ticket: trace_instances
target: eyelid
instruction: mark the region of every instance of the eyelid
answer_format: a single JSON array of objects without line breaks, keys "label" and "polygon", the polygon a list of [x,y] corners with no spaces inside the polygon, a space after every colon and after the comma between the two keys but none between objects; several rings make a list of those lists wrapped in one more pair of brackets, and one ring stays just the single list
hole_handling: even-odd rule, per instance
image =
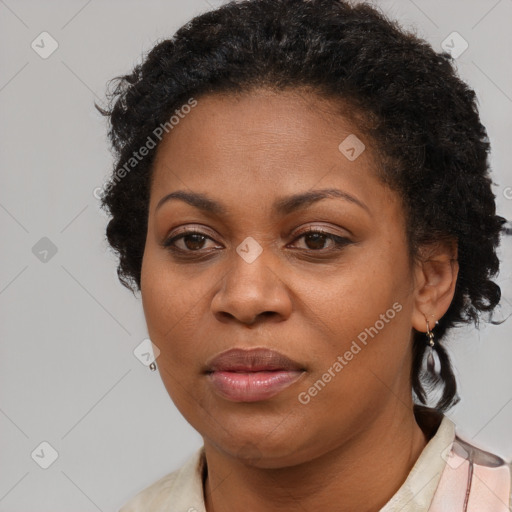
[{"label": "eyelid", "polygon": [[172,229],[165,235],[163,239],[163,243],[178,236],[183,235],[196,234],[211,238],[215,241],[215,236],[211,232],[206,226],[186,225]]},{"label": "eyelid", "polygon": [[[297,233],[291,242],[295,242],[300,239],[309,234],[309,233],[316,234],[318,233],[324,236],[334,244],[334,247],[330,249],[320,250],[310,250],[313,254],[317,252],[319,256],[323,252],[332,252],[336,250],[336,249],[340,249],[355,242],[347,236],[336,234],[329,230],[324,228],[319,228],[314,226],[310,226],[310,227]],[[302,250],[306,251],[309,249],[304,249]]]},{"label": "eyelid", "polygon": [[325,226],[320,226],[310,225],[305,228],[299,230],[293,235],[296,239],[296,237],[301,236],[310,232],[319,232],[326,235],[329,235],[342,237],[344,235],[334,233],[332,230]]}]

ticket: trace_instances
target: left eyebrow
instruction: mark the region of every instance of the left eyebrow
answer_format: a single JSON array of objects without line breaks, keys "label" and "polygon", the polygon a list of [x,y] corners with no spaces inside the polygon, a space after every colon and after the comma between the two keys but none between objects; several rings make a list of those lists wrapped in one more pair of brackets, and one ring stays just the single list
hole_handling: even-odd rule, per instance
[{"label": "left eyebrow", "polygon": [[319,190],[315,190],[282,198],[275,202],[273,208],[274,212],[281,215],[286,215],[292,213],[292,212],[310,205],[321,200],[329,198],[340,198],[353,203],[364,209],[370,214],[370,211],[367,205],[360,200],[348,193],[338,189],[323,189]]}]

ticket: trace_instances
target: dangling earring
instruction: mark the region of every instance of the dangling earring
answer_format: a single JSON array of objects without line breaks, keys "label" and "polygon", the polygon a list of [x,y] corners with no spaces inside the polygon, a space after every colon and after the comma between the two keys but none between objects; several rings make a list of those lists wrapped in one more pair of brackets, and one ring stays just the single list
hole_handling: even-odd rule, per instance
[{"label": "dangling earring", "polygon": [[155,371],[157,369],[156,364],[157,363],[153,362],[149,365],[149,367],[151,371]]},{"label": "dangling earring", "polygon": [[435,368],[434,349],[435,344],[434,339],[434,333],[430,330],[430,326],[428,320],[426,320],[427,328],[426,337],[427,335],[429,345],[428,349],[427,362],[427,370],[433,375],[437,374]]}]

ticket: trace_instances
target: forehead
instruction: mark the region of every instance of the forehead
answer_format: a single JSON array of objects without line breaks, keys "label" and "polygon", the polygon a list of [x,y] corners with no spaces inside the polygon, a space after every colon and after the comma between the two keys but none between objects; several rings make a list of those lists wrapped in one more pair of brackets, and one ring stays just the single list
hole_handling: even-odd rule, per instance
[{"label": "forehead", "polygon": [[[359,127],[352,119],[358,117],[355,108],[340,100],[336,102],[316,94],[308,90],[295,90],[275,91],[261,88],[237,94],[221,93],[203,95],[197,99],[197,105],[186,114],[174,119],[179,122],[164,137],[158,149],[160,153],[173,149],[186,138],[193,147],[200,144],[202,148],[208,149],[212,142],[215,147],[220,143],[232,149],[253,143],[265,143],[278,142],[283,145],[302,141],[308,150],[309,140],[317,143],[320,138],[325,139],[325,144],[338,144],[343,133],[353,133],[361,135]],[[215,126],[216,130],[211,131],[206,130]]]},{"label": "forehead", "polygon": [[266,197],[315,188],[338,185],[363,195],[371,195],[376,187],[382,187],[375,174],[376,159],[370,142],[360,130],[347,106],[347,116],[343,115],[344,105],[304,91],[290,91],[276,92],[262,89],[241,95],[218,94],[203,96],[197,99],[197,104],[163,139],[158,148],[154,164],[151,200],[154,208],[161,196],[176,189],[189,189],[222,193],[223,197],[241,200],[239,194]]}]

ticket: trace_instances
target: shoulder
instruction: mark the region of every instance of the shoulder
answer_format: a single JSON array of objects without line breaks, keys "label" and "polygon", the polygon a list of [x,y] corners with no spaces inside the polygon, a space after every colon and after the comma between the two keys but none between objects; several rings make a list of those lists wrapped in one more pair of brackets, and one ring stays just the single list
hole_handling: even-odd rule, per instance
[{"label": "shoulder", "polygon": [[[474,444],[458,434],[452,428],[453,423],[445,419],[443,424],[447,433],[454,433],[450,442],[443,446],[447,442],[447,438],[442,440],[440,455],[444,462],[442,471],[432,500],[428,508],[429,512],[450,512],[454,510],[466,510],[470,512],[512,512],[512,464],[501,457]],[[440,434],[444,433],[442,428]]]},{"label": "shoulder", "polygon": [[132,497],[118,512],[160,512],[164,510],[184,510],[195,509],[200,510],[204,506],[202,476],[204,468],[204,447],[200,447],[185,463],[182,467],[165,475]]}]

